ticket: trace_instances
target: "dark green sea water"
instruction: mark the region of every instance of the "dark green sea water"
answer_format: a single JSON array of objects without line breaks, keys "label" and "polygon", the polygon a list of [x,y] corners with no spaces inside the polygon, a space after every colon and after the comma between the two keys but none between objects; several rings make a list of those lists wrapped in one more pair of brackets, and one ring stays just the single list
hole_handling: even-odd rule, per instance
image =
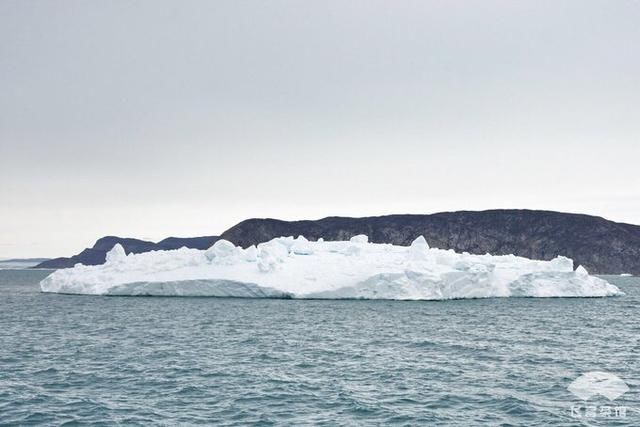
[{"label": "dark green sea water", "polygon": [[[325,301],[246,299],[71,296],[39,293],[38,282],[48,271],[2,270],[0,274],[0,424],[112,424],[305,425],[640,425],[640,321],[640,278],[607,277],[628,294],[618,298],[533,299],[525,298],[443,301]],[[620,376],[631,390],[611,403],[600,396],[583,403],[566,389],[581,373],[600,370]],[[577,418],[571,415],[571,406],[597,406],[598,416]],[[625,407],[625,417],[599,415],[602,407]]]}]

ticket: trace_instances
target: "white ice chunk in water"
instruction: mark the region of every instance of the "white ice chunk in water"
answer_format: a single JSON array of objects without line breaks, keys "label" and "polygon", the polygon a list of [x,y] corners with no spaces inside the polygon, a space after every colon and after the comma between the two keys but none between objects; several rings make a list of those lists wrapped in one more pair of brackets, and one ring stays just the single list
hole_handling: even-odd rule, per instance
[{"label": "white ice chunk in water", "polygon": [[409,246],[368,243],[368,237],[360,234],[347,241],[310,241],[303,237],[282,237],[244,249],[222,239],[205,251],[183,248],[175,250],[126,255],[122,246],[116,245],[107,255],[107,263],[96,266],[77,265],[73,268],[57,270],[40,283],[43,292],[103,295],[149,295],[318,298],[423,299],[447,299],[501,297],[603,297],[623,294],[617,287],[600,278],[590,275],[582,266],[573,271],[573,260],[561,256],[549,261],[532,260],[512,255],[497,256],[471,254],[431,248],[421,235]]}]

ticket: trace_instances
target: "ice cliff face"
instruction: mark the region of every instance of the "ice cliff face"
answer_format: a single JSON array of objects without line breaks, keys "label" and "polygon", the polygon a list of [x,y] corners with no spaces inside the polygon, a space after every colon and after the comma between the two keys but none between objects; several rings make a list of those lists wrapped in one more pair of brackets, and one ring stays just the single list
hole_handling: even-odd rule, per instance
[{"label": "ice cliff face", "polygon": [[419,237],[409,246],[369,243],[367,236],[359,235],[347,241],[310,241],[302,237],[282,237],[244,249],[224,240],[219,240],[207,250],[181,249],[127,255],[120,245],[115,245],[107,255],[105,264],[96,266],[77,265],[73,268],[56,271],[41,282],[42,292],[106,295],[143,295],[326,298],[407,299],[439,300],[444,299],[500,297],[598,297],[623,294],[618,288],[601,279],[589,275],[582,266],[573,272],[573,262],[564,256],[548,261],[537,261],[511,255],[500,256],[478,255],[430,248],[423,236]]}]

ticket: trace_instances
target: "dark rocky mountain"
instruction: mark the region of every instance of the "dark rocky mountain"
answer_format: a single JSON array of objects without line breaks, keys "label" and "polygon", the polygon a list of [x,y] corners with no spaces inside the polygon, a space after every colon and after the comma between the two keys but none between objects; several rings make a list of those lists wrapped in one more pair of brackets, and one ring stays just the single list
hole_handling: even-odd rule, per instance
[{"label": "dark rocky mountain", "polygon": [[461,251],[477,254],[513,254],[530,258],[546,260],[562,255],[572,258],[576,267],[581,264],[592,273],[605,274],[631,273],[640,275],[640,226],[613,222],[593,216],[545,211],[519,210],[491,210],[478,212],[467,211],[439,213],[430,215],[395,215],[360,218],[332,217],[311,221],[284,221],[272,219],[251,219],[243,221],[225,232],[221,237],[244,247],[271,239],[278,236],[303,235],[312,240],[322,237],[327,240],[344,240],[358,234],[366,234],[372,242],[407,245],[419,235],[424,235],[431,247]]},{"label": "dark rocky mountain", "polygon": [[169,237],[157,243],[148,241],[130,238],[122,238],[114,236],[106,236],[98,240],[92,248],[87,248],[78,254],[68,258],[64,257],[47,260],[37,265],[35,268],[65,268],[72,267],[77,263],[81,263],[85,265],[97,265],[105,262],[107,252],[112,249],[115,244],[120,243],[124,248],[126,253],[141,253],[156,250],[165,250],[178,249],[184,246],[185,247],[196,249],[207,249],[220,238],[217,236],[210,236],[186,238]]},{"label": "dark rocky mountain", "polygon": [[[358,234],[367,234],[371,242],[407,245],[419,235],[424,235],[428,242],[433,247],[477,254],[513,254],[530,258],[548,260],[560,254],[574,259],[575,265],[584,265],[591,273],[604,274],[630,273],[640,275],[640,226],[613,222],[599,217],[546,211],[518,210],[492,210],[478,212],[467,211],[439,213],[430,215],[394,215],[360,218],[330,217],[318,220],[286,221],[271,219],[250,219],[243,221],[226,231],[220,237],[244,247],[266,241],[278,236],[303,235],[312,240],[322,237],[327,240],[344,240]],[[212,236],[187,239],[169,238],[157,243],[134,239],[107,237],[98,240],[94,246],[71,258],[59,258],[42,263],[37,267],[48,268],[59,268],[70,267],[79,262],[88,265],[104,263],[106,253],[116,243],[121,243],[127,252],[137,253],[160,249],[174,249],[184,246],[201,249],[209,248],[219,237]]]}]

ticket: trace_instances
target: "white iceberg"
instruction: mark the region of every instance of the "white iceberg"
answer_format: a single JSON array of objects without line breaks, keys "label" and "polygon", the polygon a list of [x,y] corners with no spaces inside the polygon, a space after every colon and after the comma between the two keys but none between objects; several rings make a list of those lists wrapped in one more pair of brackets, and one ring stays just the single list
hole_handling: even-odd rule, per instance
[{"label": "white iceberg", "polygon": [[184,248],[176,250],[127,255],[119,244],[108,253],[105,264],[96,266],[79,265],[54,272],[41,282],[42,292],[101,295],[216,296],[220,297],[327,298],[333,299],[346,298],[417,300],[504,297],[598,297],[624,295],[617,287],[602,279],[590,275],[581,266],[574,272],[572,260],[561,256],[549,261],[532,260],[512,255],[501,256],[462,254],[430,247],[421,235],[410,247],[369,243],[367,236],[359,235],[347,241],[310,241],[303,237],[282,237],[244,249],[222,239],[205,251]]}]

